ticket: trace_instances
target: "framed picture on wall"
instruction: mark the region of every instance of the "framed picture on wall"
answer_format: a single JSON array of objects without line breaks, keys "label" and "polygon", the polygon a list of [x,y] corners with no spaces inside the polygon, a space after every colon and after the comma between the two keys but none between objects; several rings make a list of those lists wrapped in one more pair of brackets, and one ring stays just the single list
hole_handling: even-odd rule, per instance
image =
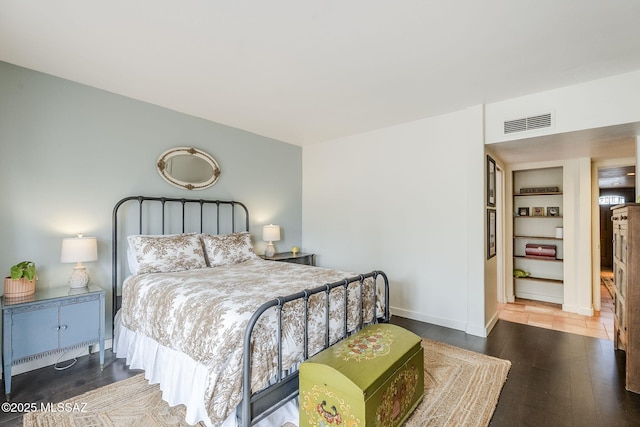
[{"label": "framed picture on wall", "polygon": [[544,207],[533,207],[532,210],[532,216],[544,216]]},{"label": "framed picture on wall", "polygon": [[487,154],[486,176],[487,188],[487,205],[491,207],[495,207],[496,199],[496,164],[494,160]]},{"label": "framed picture on wall", "polygon": [[487,209],[487,231],[486,229],[487,237],[487,259],[490,259],[496,255],[496,246],[497,242],[496,235],[496,209]]},{"label": "framed picture on wall", "polygon": [[521,216],[529,216],[529,208],[527,207],[520,207],[518,210],[518,215]]}]

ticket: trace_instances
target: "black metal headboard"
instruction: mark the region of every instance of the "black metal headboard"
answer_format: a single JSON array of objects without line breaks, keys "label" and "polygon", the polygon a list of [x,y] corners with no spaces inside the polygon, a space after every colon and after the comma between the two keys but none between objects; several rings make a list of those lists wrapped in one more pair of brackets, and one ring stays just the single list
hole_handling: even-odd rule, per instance
[{"label": "black metal headboard", "polygon": [[[247,207],[242,203],[234,201],[138,196],[130,196],[122,199],[114,206],[112,217],[112,320],[118,310],[118,300],[117,295],[119,279],[118,267],[119,263],[118,252],[118,242],[120,233],[124,230],[125,236],[129,234],[174,234],[192,232],[219,234],[243,231],[249,231],[249,215]],[[124,219],[123,211],[129,202],[137,202],[138,207]],[[129,228],[119,227],[118,217],[123,219],[123,226],[127,219],[130,221],[137,216],[137,229],[128,222]]]}]

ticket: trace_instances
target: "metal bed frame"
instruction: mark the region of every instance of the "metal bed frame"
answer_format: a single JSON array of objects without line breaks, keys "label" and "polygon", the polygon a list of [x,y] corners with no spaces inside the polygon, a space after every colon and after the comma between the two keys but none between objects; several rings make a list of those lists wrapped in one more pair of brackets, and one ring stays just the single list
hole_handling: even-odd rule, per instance
[{"label": "metal bed frame", "polygon": [[[303,357],[300,362],[310,358],[308,344],[308,316],[309,300],[312,295],[325,293],[325,302],[324,349],[334,344],[330,342],[329,333],[330,293],[334,288],[344,287],[344,324],[340,340],[371,323],[388,322],[390,318],[389,299],[389,284],[387,276],[381,270],[371,272],[320,286],[290,295],[276,298],[266,302],[254,313],[249,321],[244,334],[243,355],[242,400],[237,409],[237,416],[241,425],[247,427],[261,420],[298,394],[298,372],[296,367],[292,372],[282,366],[282,312],[285,305],[294,301],[303,301],[305,322],[304,329]],[[119,307],[117,295],[119,279],[118,266],[119,211],[123,205],[134,201],[138,203],[138,225],[137,234],[167,234],[178,232],[183,233],[187,232],[186,221],[187,206],[194,205],[200,209],[196,214],[199,224],[196,231],[212,233],[204,230],[206,209],[214,206],[215,234],[221,234],[221,217],[229,232],[249,231],[249,215],[247,207],[242,203],[234,201],[138,196],[130,196],[122,199],[114,206],[112,220],[112,321]],[[278,369],[274,382],[263,390],[252,392],[250,383],[252,366],[251,347],[253,329],[262,315],[268,310],[274,308],[278,312],[277,337],[278,348],[277,353]],[[384,291],[384,308],[382,313],[377,313],[369,323],[364,320],[364,282],[368,279],[373,280],[373,308],[377,307],[378,277],[382,280]],[[348,331],[347,314],[349,309],[347,288],[354,283],[359,283],[360,296],[358,302],[359,320],[355,330]],[[144,225],[143,205],[156,206],[160,211],[160,230],[152,232]],[[176,229],[166,225],[168,218],[167,207],[176,205],[182,209],[178,212],[180,226]],[[244,217],[244,221],[237,221],[236,216]],[[147,215],[153,219],[153,210]]]}]

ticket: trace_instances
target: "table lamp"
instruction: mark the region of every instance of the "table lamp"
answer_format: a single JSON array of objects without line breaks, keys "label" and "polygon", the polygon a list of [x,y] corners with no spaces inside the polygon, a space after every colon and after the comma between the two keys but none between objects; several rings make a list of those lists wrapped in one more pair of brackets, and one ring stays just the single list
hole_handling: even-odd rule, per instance
[{"label": "table lamp", "polygon": [[273,257],[275,253],[275,249],[273,245],[273,241],[280,241],[280,226],[271,224],[263,226],[263,240],[268,242],[267,246],[265,250],[265,257]]},{"label": "table lamp", "polygon": [[72,288],[79,288],[86,287],[89,282],[89,276],[82,262],[97,261],[97,241],[95,237],[84,237],[81,233],[75,238],[64,238],[62,242],[61,259],[61,263],[75,263],[72,274],[69,279],[69,286]]}]

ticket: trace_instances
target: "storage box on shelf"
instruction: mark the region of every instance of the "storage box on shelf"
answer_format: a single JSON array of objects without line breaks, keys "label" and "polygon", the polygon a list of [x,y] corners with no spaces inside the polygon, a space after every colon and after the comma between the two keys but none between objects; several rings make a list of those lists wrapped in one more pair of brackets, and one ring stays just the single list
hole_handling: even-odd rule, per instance
[{"label": "storage box on shelf", "polygon": [[552,245],[534,244],[528,243],[525,247],[525,256],[530,258],[539,259],[556,260],[556,246]]},{"label": "storage box on shelf", "polygon": [[525,277],[514,277],[514,288],[516,297],[562,304],[564,300],[563,234],[562,201],[562,167],[554,168],[513,171],[513,203],[514,209],[513,240],[514,270],[523,270],[529,274]]}]

